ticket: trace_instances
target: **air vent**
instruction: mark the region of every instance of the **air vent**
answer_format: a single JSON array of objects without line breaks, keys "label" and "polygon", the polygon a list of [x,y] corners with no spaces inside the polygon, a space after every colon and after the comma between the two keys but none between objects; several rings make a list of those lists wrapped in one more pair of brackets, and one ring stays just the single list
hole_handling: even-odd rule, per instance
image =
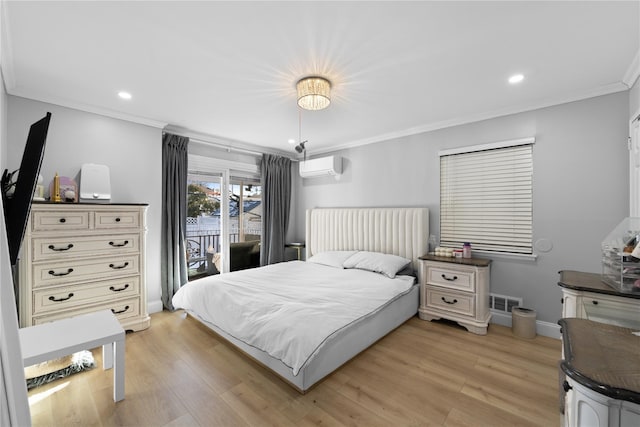
[{"label": "air vent", "polygon": [[489,306],[492,311],[502,313],[511,313],[513,307],[519,306],[523,306],[523,299],[521,298],[502,295],[496,294],[491,293],[489,297]]}]

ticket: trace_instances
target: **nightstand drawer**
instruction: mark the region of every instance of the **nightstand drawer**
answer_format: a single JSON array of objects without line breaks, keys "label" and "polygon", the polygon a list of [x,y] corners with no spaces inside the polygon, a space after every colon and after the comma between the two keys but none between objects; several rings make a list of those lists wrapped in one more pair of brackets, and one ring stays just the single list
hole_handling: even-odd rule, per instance
[{"label": "nightstand drawer", "polygon": [[427,283],[430,285],[435,285],[453,289],[474,292],[475,290],[475,276],[474,272],[461,269],[452,269],[430,266],[427,269],[428,272],[427,277]]},{"label": "nightstand drawer", "polygon": [[431,287],[426,287],[426,299],[427,307],[431,307],[470,316],[475,316],[475,295],[435,288]]}]

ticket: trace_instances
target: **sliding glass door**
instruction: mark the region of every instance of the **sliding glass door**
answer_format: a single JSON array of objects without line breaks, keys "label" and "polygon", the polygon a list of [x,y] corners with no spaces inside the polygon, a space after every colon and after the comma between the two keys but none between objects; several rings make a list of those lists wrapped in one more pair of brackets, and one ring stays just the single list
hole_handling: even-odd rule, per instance
[{"label": "sliding glass door", "polygon": [[262,218],[262,206],[260,182],[256,177],[244,176],[231,176],[228,188],[229,192],[228,198],[229,206],[227,210],[229,225],[229,271],[235,271],[259,266],[260,260],[260,249]]},{"label": "sliding glass door", "polygon": [[193,172],[188,175],[187,216],[187,254],[190,278],[194,278],[258,266],[262,223],[262,211],[261,188],[258,176],[246,174],[240,175],[228,169],[217,171]]}]

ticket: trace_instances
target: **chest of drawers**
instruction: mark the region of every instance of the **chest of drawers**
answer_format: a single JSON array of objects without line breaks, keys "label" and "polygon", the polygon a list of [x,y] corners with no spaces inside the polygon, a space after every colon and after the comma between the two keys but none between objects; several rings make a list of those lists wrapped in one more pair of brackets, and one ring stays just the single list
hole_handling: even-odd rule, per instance
[{"label": "chest of drawers", "polygon": [[486,334],[489,321],[491,316],[488,304],[489,299],[490,269],[491,260],[448,258],[427,255],[420,258],[420,297],[419,318],[426,320],[431,320],[443,318],[457,322],[471,332],[482,335]]},{"label": "chest of drawers", "polygon": [[562,318],[580,318],[630,328],[640,328],[640,292],[622,293],[603,282],[601,274],[583,272],[567,270],[561,270],[558,284],[562,290]]},{"label": "chest of drawers", "polygon": [[146,205],[126,204],[73,204],[33,203],[19,258],[19,315],[21,327],[31,326],[84,313],[110,309],[116,316],[125,330],[139,330],[147,328],[150,324],[147,308],[145,271],[146,251]]}]

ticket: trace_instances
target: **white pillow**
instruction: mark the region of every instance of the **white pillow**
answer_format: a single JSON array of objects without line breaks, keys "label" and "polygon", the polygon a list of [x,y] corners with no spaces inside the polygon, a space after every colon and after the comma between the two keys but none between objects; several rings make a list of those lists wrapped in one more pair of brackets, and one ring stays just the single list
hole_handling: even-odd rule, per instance
[{"label": "white pillow", "polygon": [[405,258],[399,256],[375,252],[359,251],[350,257],[344,262],[343,266],[348,269],[352,268],[365,270],[380,273],[390,278],[395,278],[396,274],[407,266],[411,261]]},{"label": "white pillow", "polygon": [[358,251],[324,251],[326,252],[321,252],[314,255],[307,260],[307,262],[310,262],[330,266],[342,269],[344,261],[356,253]]}]

